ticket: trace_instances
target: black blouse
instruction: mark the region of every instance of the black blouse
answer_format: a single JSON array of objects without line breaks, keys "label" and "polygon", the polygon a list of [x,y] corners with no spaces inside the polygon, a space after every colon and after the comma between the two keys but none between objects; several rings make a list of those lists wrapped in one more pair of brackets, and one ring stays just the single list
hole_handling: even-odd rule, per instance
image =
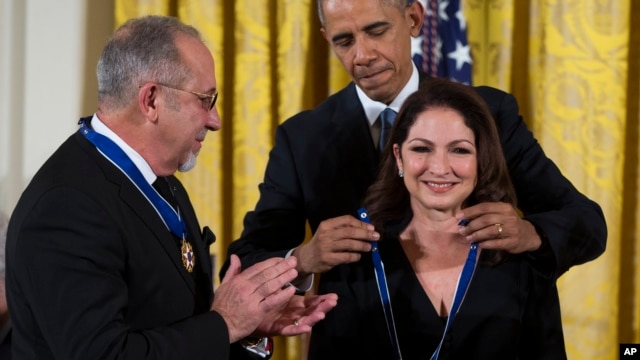
[{"label": "black blouse", "polygon": [[[439,359],[566,359],[558,295],[554,279],[546,278],[532,268],[526,256],[510,256],[498,265],[488,265],[483,252],[465,298],[444,340]],[[326,319],[315,325],[312,332],[309,354],[309,360],[344,359],[395,359],[377,287],[370,254],[364,254],[358,263],[339,265],[323,275],[323,287],[319,289],[319,293],[336,292],[339,298],[337,306],[328,313]],[[439,315],[421,286],[398,239],[401,228],[384,235],[379,244],[379,250],[384,264],[396,328],[403,359],[429,359],[442,338],[446,323]]]}]

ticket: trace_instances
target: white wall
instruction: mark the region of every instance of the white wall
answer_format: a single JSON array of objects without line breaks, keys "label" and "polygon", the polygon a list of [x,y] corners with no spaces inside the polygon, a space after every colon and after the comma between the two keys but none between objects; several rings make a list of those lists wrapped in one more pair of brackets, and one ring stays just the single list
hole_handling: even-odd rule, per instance
[{"label": "white wall", "polygon": [[107,37],[113,29],[113,0],[0,0],[0,211],[11,212],[24,188],[47,157],[72,133],[76,130],[78,117],[93,114],[96,104],[96,93],[95,66],[101,49]]}]

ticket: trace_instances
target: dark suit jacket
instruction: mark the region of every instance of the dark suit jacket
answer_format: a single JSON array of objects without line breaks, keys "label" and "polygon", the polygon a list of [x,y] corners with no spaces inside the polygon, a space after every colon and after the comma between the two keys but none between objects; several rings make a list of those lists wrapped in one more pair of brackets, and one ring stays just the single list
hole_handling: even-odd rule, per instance
[{"label": "dark suit jacket", "polygon": [[[375,178],[378,164],[378,156],[372,140],[367,119],[356,92],[353,82],[312,110],[300,112],[277,127],[274,147],[271,151],[263,183],[259,185],[260,197],[254,211],[246,213],[242,237],[230,245],[228,254],[239,254],[245,267],[269,257],[285,255],[287,251],[300,245],[305,237],[305,224],[307,220],[313,233],[321,221],[346,214],[356,215],[366,190]],[[519,110],[514,97],[502,91],[488,87],[476,87],[477,91],[487,103],[496,122],[504,153],[517,194],[519,207],[551,247],[540,254],[528,254],[540,257],[535,266],[552,277],[557,277],[570,267],[596,258],[604,251],[607,234],[605,220],[600,207],[577,191],[545,154],[519,115]]]},{"label": "dark suit jacket", "polygon": [[116,358],[139,359],[225,359],[229,357],[230,349],[227,326],[219,314],[208,311],[213,297],[210,262],[208,249],[214,235],[209,232],[202,233],[185,189],[175,177],[169,177],[169,182],[175,187],[176,199],[187,225],[190,241],[194,248],[197,266],[194,275],[187,272],[181,261],[181,251],[177,240],[167,229],[152,207],[132,183],[78,131],[73,135],[51,156],[37,173],[21,197],[11,218],[7,241],[7,294],[13,326],[13,354],[16,359],[111,359]]},{"label": "dark suit jacket", "polygon": [[[551,360],[566,359],[558,295],[554,279],[543,277],[530,266],[530,262],[522,254],[508,257],[506,261],[493,266],[486,263],[487,253],[483,252],[460,308],[445,336],[438,359],[472,359],[477,360],[514,359]],[[367,253],[359,262],[339,265],[322,277],[325,286],[338,294],[339,306],[328,313],[326,319],[314,325],[309,352],[309,360],[394,359],[393,350],[377,286],[372,257]],[[429,359],[443,337],[446,319],[441,318],[423,289],[398,239],[398,235],[411,219],[410,213],[401,225],[384,226],[386,230],[378,249],[384,265],[398,341],[404,360]]]}]

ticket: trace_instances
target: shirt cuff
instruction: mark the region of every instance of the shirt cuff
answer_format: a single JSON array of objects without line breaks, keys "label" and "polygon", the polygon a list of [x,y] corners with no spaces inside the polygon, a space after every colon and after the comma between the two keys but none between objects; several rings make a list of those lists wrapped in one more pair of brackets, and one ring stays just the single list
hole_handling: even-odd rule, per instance
[{"label": "shirt cuff", "polygon": [[[314,282],[314,274],[312,273],[303,276],[299,276],[290,283],[289,284],[295,287],[298,292],[305,292],[310,291],[312,287]],[[295,248],[288,251],[284,258],[290,257],[295,249]]]},{"label": "shirt cuff", "polygon": [[541,228],[532,222],[531,222],[536,230],[541,240],[541,245],[539,249],[532,251],[526,253],[526,257],[534,269],[540,274],[546,278],[550,278],[556,275],[556,266],[555,255],[551,246],[550,247],[549,239]]}]

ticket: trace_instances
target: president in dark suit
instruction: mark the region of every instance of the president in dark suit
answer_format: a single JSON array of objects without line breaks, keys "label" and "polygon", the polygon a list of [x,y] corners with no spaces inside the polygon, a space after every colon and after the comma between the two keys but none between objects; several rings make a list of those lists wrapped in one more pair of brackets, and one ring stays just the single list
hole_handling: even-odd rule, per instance
[{"label": "president in dark suit", "polygon": [[213,295],[209,247],[215,236],[207,229],[202,231],[186,192],[172,173],[191,169],[207,133],[220,129],[220,119],[215,106],[217,91],[213,58],[196,30],[171,17],[150,16],[131,20],[118,29],[105,46],[98,65],[99,107],[96,115],[80,120],[81,129],[66,140],[39,170],[21,197],[10,221],[7,245],[7,291],[13,326],[13,356],[19,359],[210,359],[247,358],[271,354],[269,335],[293,335],[308,332],[335,304],[335,295],[306,300],[283,286],[296,277],[296,259],[272,259],[240,272],[240,261],[235,257],[230,272]]},{"label": "president in dark suit", "polygon": [[[411,37],[419,34],[423,19],[423,9],[419,2],[368,0],[318,0],[318,6],[323,35],[354,81],[314,109],[297,114],[278,127],[255,209],[245,215],[242,237],[231,244],[228,254],[239,254],[244,266],[275,256],[295,255],[299,260],[297,268],[301,276],[295,283],[302,291],[310,288],[312,274],[320,272],[319,293],[330,291],[333,266],[357,261],[372,248],[369,242],[381,238],[374,228],[355,217],[367,188],[375,178],[379,159],[378,139],[383,131],[378,117],[387,108],[398,111],[404,100],[429,78],[421,74],[411,60]],[[515,98],[501,90],[478,86],[477,91],[487,103],[497,124],[505,158],[517,193],[519,210],[505,203],[482,203],[465,209],[458,215],[470,221],[463,231],[469,242],[476,241],[484,248],[501,250],[526,256],[542,274],[557,277],[572,266],[594,259],[604,251],[607,237],[606,225],[601,208],[577,190],[546,155],[520,116]],[[307,221],[313,236],[304,244]]]},{"label": "president in dark suit", "polygon": [[[259,187],[260,197],[254,211],[247,213],[241,238],[231,244],[228,254],[239,254],[244,266],[274,256],[282,256],[293,249],[299,259],[298,270],[302,273],[322,273],[341,263],[357,261],[361,252],[370,250],[369,241],[378,239],[378,235],[352,216],[361,204],[365,191],[375,178],[379,157],[378,140],[381,131],[378,117],[386,107],[397,111],[404,100],[429,78],[417,70],[410,57],[410,37],[418,35],[422,20],[423,9],[419,2],[393,1],[386,5],[378,0],[319,0],[325,9],[320,14],[324,34],[354,81],[312,110],[302,112],[285,121],[276,131],[274,147],[271,151],[263,182]],[[504,154],[517,192],[522,218],[512,207],[497,203],[484,203],[464,210],[464,217],[470,220],[467,230],[473,241],[483,242],[483,246],[517,253],[528,252],[531,257],[540,260],[540,268],[560,274],[572,266],[594,259],[604,251],[607,234],[603,213],[599,205],[584,196],[565,178],[554,163],[547,157],[519,114],[517,102],[511,94],[485,86],[475,88],[488,105],[497,124]],[[303,244],[306,220],[314,236],[308,243]],[[501,224],[502,231],[498,239],[495,223]]]}]

